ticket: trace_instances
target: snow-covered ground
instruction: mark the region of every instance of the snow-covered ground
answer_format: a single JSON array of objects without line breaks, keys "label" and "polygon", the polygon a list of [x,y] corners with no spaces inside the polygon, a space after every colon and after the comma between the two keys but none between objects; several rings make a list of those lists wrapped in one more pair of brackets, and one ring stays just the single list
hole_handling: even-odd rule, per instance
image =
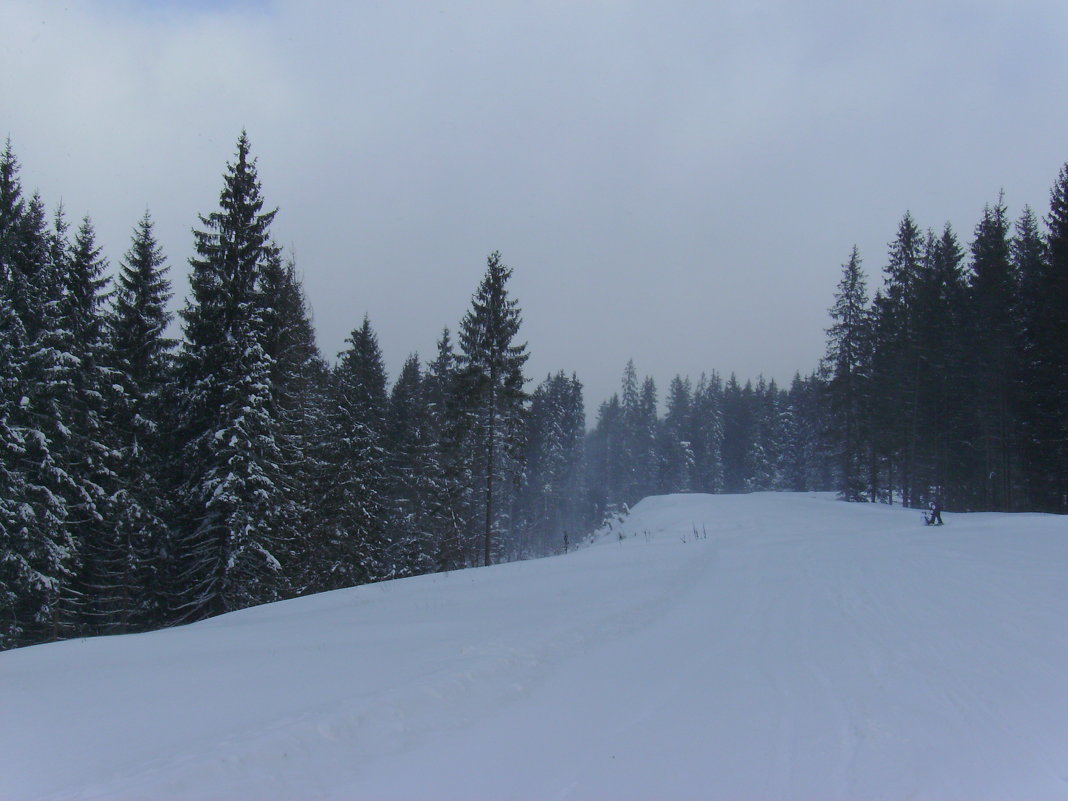
[{"label": "snow-covered ground", "polygon": [[637,506],[623,527],[591,547],[559,557],[380,584],[266,606],[163,632],[53,644],[0,653],[0,799],[644,799],[1068,799],[1068,519],[1041,515],[948,515],[943,528],[924,528],[917,511],[839,503],[825,495],[651,497]]}]

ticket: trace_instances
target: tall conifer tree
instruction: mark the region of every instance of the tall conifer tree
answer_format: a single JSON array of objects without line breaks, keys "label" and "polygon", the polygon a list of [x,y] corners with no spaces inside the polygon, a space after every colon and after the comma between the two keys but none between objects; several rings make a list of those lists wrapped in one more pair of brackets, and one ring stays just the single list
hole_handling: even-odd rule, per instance
[{"label": "tall conifer tree", "polygon": [[436,570],[449,570],[464,566],[472,549],[468,547],[468,540],[475,531],[468,488],[473,481],[470,462],[464,455],[465,416],[463,410],[460,375],[449,329],[445,328],[437,344],[437,353],[424,378],[424,391],[428,414],[429,438],[432,443],[432,458],[439,468],[428,510],[435,549]]},{"label": "tall conifer tree", "polygon": [[22,229],[24,209],[18,163],[9,140],[0,156],[0,649],[18,644],[25,634],[24,606],[27,600],[38,592],[37,571],[28,548],[26,522],[22,501],[25,497],[24,479],[20,467],[24,447],[18,419],[22,386],[22,360],[25,356],[26,334],[16,307],[16,283],[20,278],[14,263]]},{"label": "tall conifer tree", "polygon": [[526,556],[544,554],[558,550],[565,537],[577,535],[584,522],[583,507],[585,418],[582,397],[582,388],[576,376],[569,377],[560,372],[547,377],[532,393],[529,414],[527,418],[526,453],[522,485],[517,504],[516,526],[520,529],[520,554]]},{"label": "tall conifer tree", "polygon": [[499,251],[488,256],[486,273],[472,301],[472,307],[461,323],[459,364],[464,407],[468,416],[467,432],[479,491],[476,507],[481,511],[483,536],[482,559],[486,566],[493,561],[507,503],[503,503],[517,478],[523,445],[525,402],[523,367],[528,357],[525,344],[515,344],[522,319],[517,300],[508,296],[507,284],[513,270],[501,261]]},{"label": "tall conifer tree", "polygon": [[723,407],[723,433],[722,437],[723,483],[724,492],[737,493],[747,491],[753,473],[752,461],[755,432],[753,393],[752,383],[747,381],[743,388],[733,373],[724,388]]},{"label": "tall conifer tree", "polygon": [[1020,491],[1026,498],[1020,503],[1025,508],[1049,509],[1048,456],[1043,439],[1048,411],[1047,393],[1049,389],[1048,368],[1042,357],[1042,341],[1043,319],[1046,300],[1043,296],[1047,257],[1046,243],[1033,210],[1026,206],[1016,224],[1011,244],[1011,259],[1020,283],[1017,314],[1016,366],[1013,402],[1023,475],[1020,482]]},{"label": "tall conifer tree", "polygon": [[1047,389],[1040,394],[1035,424],[1038,440],[1042,443],[1039,459],[1048,478],[1042,491],[1042,507],[1049,511],[1068,512],[1068,163],[1061,170],[1050,194],[1050,206],[1046,221],[1047,229],[1046,268],[1039,274],[1034,333],[1034,356]]},{"label": "tall conifer tree", "polygon": [[108,558],[109,597],[100,599],[104,607],[112,610],[107,626],[115,630],[139,630],[166,622],[169,616],[168,604],[177,578],[169,572],[173,546],[171,524],[175,511],[172,498],[173,450],[173,353],[176,343],[166,335],[172,317],[167,308],[172,295],[165,258],[155,236],[152,220],[147,210],[134,230],[130,246],[122,261],[109,320],[110,364],[113,370],[111,423],[117,457],[115,490],[111,500],[114,546]]},{"label": "tall conifer tree", "polygon": [[590,512],[594,523],[600,523],[608,519],[624,501],[624,496],[627,476],[623,472],[625,461],[626,435],[623,410],[618,393],[599,405],[595,427],[589,434],[587,446],[587,467],[586,471]]},{"label": "tall conifer tree", "polygon": [[975,388],[975,404],[978,426],[976,496],[977,507],[990,510],[1009,510],[1014,506],[1013,493],[1017,469],[1013,400],[1016,369],[1016,351],[1019,314],[1019,279],[1010,259],[1009,224],[1003,198],[999,197],[997,205],[985,207],[971,247],[970,300],[971,304],[967,335],[972,347],[968,349]]},{"label": "tall conifer tree", "polygon": [[108,290],[107,265],[95,240],[95,231],[87,216],[76,232],[66,264],[63,316],[72,359],[68,422],[71,432],[65,457],[70,475],[79,488],[79,498],[71,509],[70,527],[81,558],[76,582],[81,629],[88,632],[99,630],[116,611],[99,603],[112,589],[107,564],[117,549],[111,500],[116,489],[114,429],[110,417],[112,388],[115,377],[107,363],[105,302]]},{"label": "tall conifer tree", "polygon": [[366,316],[361,327],[354,330],[334,372],[330,419],[333,441],[327,452],[332,474],[322,503],[327,524],[326,539],[321,546],[318,589],[334,589],[392,577],[395,568],[387,530],[388,500],[385,470],[386,377],[376,336]]},{"label": "tall conifer tree", "polygon": [[886,457],[889,491],[900,490],[903,504],[913,505],[912,491],[915,478],[921,384],[920,374],[921,362],[916,330],[916,308],[915,299],[925,256],[925,239],[911,215],[907,212],[899,224],[896,238],[890,245],[888,262],[884,272],[884,288],[875,305],[881,347],[875,352],[873,392],[883,399],[877,425],[882,430],[883,448]]},{"label": "tall conifer tree", "polygon": [[633,421],[637,462],[636,491],[633,503],[658,491],[662,469],[660,457],[659,438],[658,397],[655,381],[650,375],[643,380],[637,414]]},{"label": "tall conifer tree", "polygon": [[723,491],[723,387],[721,377],[713,371],[709,376],[702,375],[694,391],[691,412],[692,449],[694,461],[693,487],[697,492],[717,493]]},{"label": "tall conifer tree", "polygon": [[72,419],[75,362],[70,328],[65,318],[65,282],[69,256],[66,224],[61,210],[56,211],[53,230],[48,231],[43,204],[35,195],[23,215],[13,260],[9,295],[24,338],[18,359],[20,368],[17,410],[12,414],[22,443],[17,466],[23,494],[16,548],[27,567],[35,572],[31,591],[21,599],[18,617],[27,642],[53,639],[75,633],[79,608],[74,578],[79,569],[80,553],[70,527],[72,510],[89,502],[70,460],[74,453]]},{"label": "tall conifer tree", "polygon": [[181,552],[188,593],[181,606],[184,618],[193,619],[279,598],[284,576],[273,536],[280,492],[278,426],[272,414],[270,387],[271,364],[262,340],[261,301],[257,291],[264,267],[278,256],[270,236],[270,226],[277,211],[264,211],[264,198],[246,134],[240,134],[235,163],[228,165],[218,210],[200,218],[203,229],[194,231],[197,256],[191,259],[191,297],[182,313],[186,341],[179,358],[184,387],[184,463],[188,468],[183,496],[187,517]]},{"label": "tall conifer tree", "polygon": [[871,333],[869,301],[858,249],[854,246],[848,261],[843,267],[843,273],[830,314],[832,324],[828,331],[828,350],[826,359],[830,375],[829,392],[834,423],[833,432],[838,457],[838,494],[845,500],[854,501],[862,499],[868,470],[866,424],[868,412]]},{"label": "tall conifer tree", "polygon": [[441,477],[441,470],[433,440],[426,384],[417,354],[406,360],[390,394],[385,441],[388,460],[387,480],[389,500],[389,525],[393,536],[392,552],[398,575],[411,575],[432,572],[437,569],[437,522],[435,510]]},{"label": "tall conifer tree", "polygon": [[620,500],[628,505],[632,505],[641,499],[642,450],[641,443],[641,391],[637,370],[631,358],[625,367],[621,383],[620,403],[621,409],[620,471],[622,496]]},{"label": "tall conifer tree", "polygon": [[265,262],[258,291],[260,336],[270,365],[270,413],[277,427],[277,442],[281,466],[272,537],[286,572],[288,591],[299,592],[309,584],[314,534],[321,521],[318,505],[322,487],[330,470],[325,460],[330,430],[326,412],[329,370],[319,351],[300,279],[292,259],[285,260],[276,252]]},{"label": "tall conifer tree", "polygon": [[666,410],[661,433],[660,459],[662,467],[660,490],[665,493],[690,492],[693,486],[695,463],[693,444],[693,391],[689,380],[677,375],[670,383],[666,403]]}]

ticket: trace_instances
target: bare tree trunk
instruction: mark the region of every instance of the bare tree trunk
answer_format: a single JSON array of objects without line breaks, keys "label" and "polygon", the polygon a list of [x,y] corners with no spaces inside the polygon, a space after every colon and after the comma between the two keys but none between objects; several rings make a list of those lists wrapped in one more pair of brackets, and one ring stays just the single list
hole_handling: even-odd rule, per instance
[{"label": "bare tree trunk", "polygon": [[486,507],[484,541],[484,565],[488,567],[491,563],[492,539],[493,497],[493,484],[494,472],[493,468],[494,454],[494,437],[491,429],[488,451],[488,461],[486,481]]},{"label": "bare tree trunk", "polygon": [[484,542],[484,566],[490,566],[492,559],[492,531],[493,515],[495,459],[496,429],[496,411],[495,372],[491,367],[491,383],[488,434],[487,458],[486,493],[486,508]]}]

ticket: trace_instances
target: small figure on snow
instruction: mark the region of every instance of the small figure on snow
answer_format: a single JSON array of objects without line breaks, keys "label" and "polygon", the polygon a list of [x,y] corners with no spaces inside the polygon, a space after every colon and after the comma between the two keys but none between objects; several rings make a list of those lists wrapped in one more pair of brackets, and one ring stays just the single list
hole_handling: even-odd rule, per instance
[{"label": "small figure on snow", "polygon": [[941,510],[942,508],[939,500],[936,498],[931,501],[929,506],[930,510],[930,514],[927,518],[927,525],[943,525],[943,521],[941,517]]}]

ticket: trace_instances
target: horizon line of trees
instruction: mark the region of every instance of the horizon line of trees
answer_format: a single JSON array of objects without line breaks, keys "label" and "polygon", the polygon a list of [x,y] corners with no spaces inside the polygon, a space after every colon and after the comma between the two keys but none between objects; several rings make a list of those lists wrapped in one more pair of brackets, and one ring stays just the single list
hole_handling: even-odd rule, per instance
[{"label": "horizon line of trees", "polygon": [[365,316],[332,365],[321,355],[296,266],[270,237],[276,210],[267,207],[245,133],[224,173],[218,209],[198,217],[188,296],[179,311],[182,339],[170,339],[170,270],[145,212],[113,279],[87,216],[72,235],[62,206],[49,216],[39,195],[23,196],[19,164],[8,141],[0,160],[0,648],[86,635],[140,631],[187,622],[251,605],[370,582],[560,552],[647,494],[838,489],[844,499],[919,503],[938,493],[950,508],[1065,508],[1065,446],[1064,261],[1068,254],[1068,173],[1062,174],[1048,236],[1027,213],[1010,239],[1001,203],[983,217],[967,272],[951,231],[921,237],[908,215],[891,250],[885,290],[869,302],[855,251],[832,307],[827,357],[812,375],[796,375],[789,388],[711,374],[672,379],[660,417],[656,384],[627,363],[619,393],[602,403],[589,431],[579,377],[552,373],[528,392],[519,303],[507,291],[511,270],[495,251],[455,335],[446,327],[428,364],[413,353],[390,385],[375,332]]}]

